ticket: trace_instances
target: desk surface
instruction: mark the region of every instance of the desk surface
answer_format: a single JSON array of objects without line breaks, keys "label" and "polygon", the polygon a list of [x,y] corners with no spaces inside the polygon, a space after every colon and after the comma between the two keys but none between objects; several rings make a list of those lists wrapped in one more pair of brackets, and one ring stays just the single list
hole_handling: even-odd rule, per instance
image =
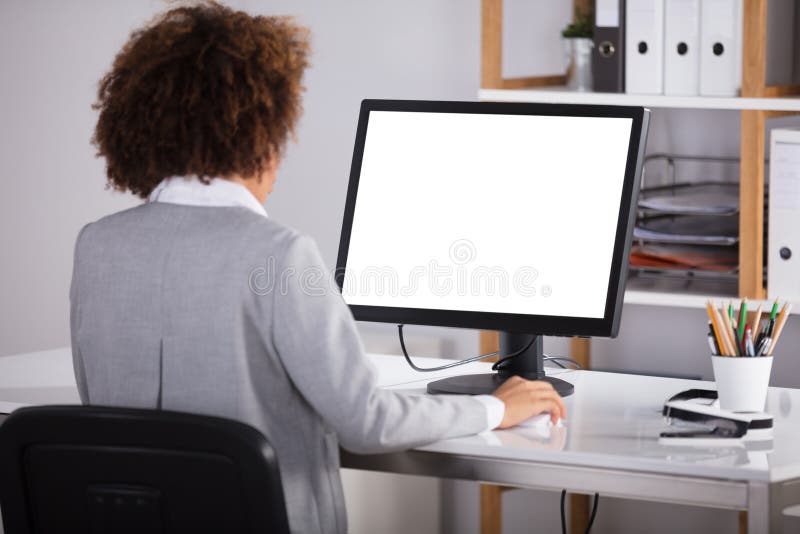
[{"label": "desk surface", "polygon": [[[658,435],[665,425],[660,411],[664,400],[678,391],[694,388],[714,388],[714,383],[685,380],[585,371],[554,370],[553,373],[575,385],[575,394],[565,399],[570,417],[561,428],[524,426],[438,442],[418,449],[428,452],[516,461],[571,465],[712,478],[772,482],[800,478],[800,389],[770,388],[766,410],[775,417],[774,437],[767,441],[747,441],[724,446],[707,447],[658,444]],[[78,397],[72,371],[70,350],[66,348],[0,358],[0,413],[24,404],[75,403]],[[422,394],[428,381],[446,376],[470,372],[488,372],[490,364],[476,363],[436,373],[421,373],[411,370],[400,356],[370,355],[378,370],[380,384],[384,387]],[[420,365],[435,365],[443,360],[420,358]]]}]

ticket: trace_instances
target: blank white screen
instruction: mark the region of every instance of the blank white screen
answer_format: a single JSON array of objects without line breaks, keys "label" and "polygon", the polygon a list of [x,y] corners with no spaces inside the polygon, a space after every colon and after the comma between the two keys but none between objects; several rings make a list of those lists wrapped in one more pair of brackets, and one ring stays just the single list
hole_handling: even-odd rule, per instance
[{"label": "blank white screen", "polygon": [[632,123],[632,118],[576,117],[372,111],[369,117],[346,266],[343,296],[348,304],[378,306],[603,318]]}]

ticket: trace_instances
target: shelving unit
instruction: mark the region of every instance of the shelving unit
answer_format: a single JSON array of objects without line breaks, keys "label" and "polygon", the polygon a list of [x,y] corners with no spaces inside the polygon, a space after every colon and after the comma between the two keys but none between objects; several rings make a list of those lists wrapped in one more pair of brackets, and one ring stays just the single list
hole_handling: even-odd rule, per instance
[{"label": "shelving unit", "polygon": [[[502,76],[502,42],[503,0],[481,0],[481,85],[478,95],[481,100],[491,101],[588,104],[633,105],[654,108],[728,110],[741,113],[739,212],[739,264],[738,295],[753,300],[763,300],[766,295],[764,284],[764,201],[765,124],[767,119],[800,113],[800,85],[769,86],[766,82],[767,22],[767,0],[744,0],[743,5],[743,29],[742,84],[740,97],[687,97],[609,93],[577,92],[565,89],[566,79],[563,73],[510,79]],[[625,303],[703,309],[708,296],[676,291],[641,290],[629,288],[625,295]],[[501,494],[506,488],[490,485],[481,485],[481,534],[499,534],[501,530]],[[570,499],[570,532],[582,532],[588,520],[588,496],[571,494]],[[573,338],[569,355],[589,368],[590,341],[586,339]],[[498,344],[496,332],[482,332],[480,346],[482,353],[496,351]],[[594,4],[594,0],[573,0],[574,7],[585,10]],[[747,533],[746,513],[739,513],[739,533]]]}]

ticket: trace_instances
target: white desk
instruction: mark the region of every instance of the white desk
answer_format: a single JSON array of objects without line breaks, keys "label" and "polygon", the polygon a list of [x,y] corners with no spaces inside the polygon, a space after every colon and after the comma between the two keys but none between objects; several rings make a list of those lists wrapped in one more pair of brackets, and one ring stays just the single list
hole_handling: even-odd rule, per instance
[{"label": "white desk", "polygon": [[[438,442],[406,452],[365,456],[342,453],[342,466],[351,468],[481,481],[516,487],[601,493],[610,496],[748,511],[748,533],[779,532],[782,508],[800,502],[800,390],[770,388],[767,409],[775,418],[774,438],[767,442],[748,442],[722,447],[663,446],[656,439],[664,424],[660,412],[664,400],[676,392],[692,388],[712,388],[714,383],[583,371],[553,371],[576,386],[576,394],[565,399],[570,416],[564,427],[541,431],[529,426]],[[23,404],[74,403],[78,401],[68,349],[57,350],[0,358],[0,411]],[[457,369],[428,374],[416,373],[397,356],[371,355],[379,371],[380,385],[421,394],[429,380],[460,373],[488,371],[490,364],[474,363]],[[420,359],[421,364],[434,365],[442,360]]]}]

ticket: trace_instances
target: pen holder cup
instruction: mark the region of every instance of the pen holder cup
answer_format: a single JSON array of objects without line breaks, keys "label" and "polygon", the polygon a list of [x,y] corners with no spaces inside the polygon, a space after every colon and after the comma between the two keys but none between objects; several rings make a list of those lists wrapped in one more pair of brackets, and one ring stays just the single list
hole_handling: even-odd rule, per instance
[{"label": "pen holder cup", "polygon": [[739,412],[764,412],[773,358],[772,356],[747,357],[712,356],[712,363],[718,394],[720,409]]}]

